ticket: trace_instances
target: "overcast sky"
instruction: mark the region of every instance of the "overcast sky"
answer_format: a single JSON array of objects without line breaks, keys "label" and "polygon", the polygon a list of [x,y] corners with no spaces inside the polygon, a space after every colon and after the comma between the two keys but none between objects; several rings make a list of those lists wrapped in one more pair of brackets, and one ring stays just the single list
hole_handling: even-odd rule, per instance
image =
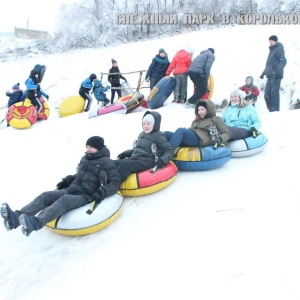
[{"label": "overcast sky", "polygon": [[28,29],[46,30],[50,32],[54,30],[56,21],[56,17],[58,13],[60,5],[66,3],[73,3],[77,0],[53,0],[49,1],[31,0],[24,1],[14,0],[5,1],[5,5],[2,5],[0,12],[0,32],[13,32],[15,27],[30,28]]}]

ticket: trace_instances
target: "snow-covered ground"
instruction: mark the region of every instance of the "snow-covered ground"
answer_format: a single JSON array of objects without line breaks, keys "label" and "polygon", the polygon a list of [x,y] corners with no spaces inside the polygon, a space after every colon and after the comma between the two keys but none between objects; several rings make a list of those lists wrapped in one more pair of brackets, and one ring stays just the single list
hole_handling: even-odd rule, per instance
[{"label": "snow-covered ground", "polygon": [[[262,87],[265,81],[258,78],[264,68],[268,52],[268,36],[276,34],[285,47],[288,62],[282,82],[281,111],[273,113],[267,112],[262,93],[256,106],[262,121],[261,131],[268,137],[269,141],[264,151],[256,156],[231,160],[221,168],[204,172],[178,172],[175,182],[163,190],[147,196],[125,198],[122,213],[111,225],[92,235],[81,237],[67,237],[56,234],[47,229],[35,232],[27,238],[18,230],[7,232],[0,226],[0,299],[61,299],[155,299],[300,299],[300,247],[298,240],[300,226],[298,136],[300,110],[289,110],[290,101],[299,98],[299,27],[287,26],[241,26],[191,33],[183,35],[101,49],[91,49],[51,55],[33,54],[1,63],[0,86],[2,93],[0,107],[7,103],[5,92],[18,82],[25,88],[24,83],[36,63],[47,65],[47,69],[42,86],[50,96],[49,103],[51,111],[49,120],[39,122],[24,131],[6,127],[5,120],[0,126],[1,202],[7,202],[17,210],[43,191],[53,189],[62,177],[75,172],[76,166],[84,152],[86,139],[93,135],[102,135],[113,159],[122,151],[130,148],[142,129],[141,120],[145,110],[141,107],[127,115],[109,114],[90,119],[86,113],[59,119],[56,108],[63,99],[78,92],[81,81],[93,73],[109,72],[112,58],[116,59],[123,73],[146,69],[159,48],[164,47],[171,58],[187,41],[194,47],[196,56],[201,50],[211,47],[215,49],[216,60],[211,71],[216,82],[212,101],[217,104],[228,98],[231,91],[244,83],[246,76],[253,75],[256,84]],[[162,116],[161,130],[174,130],[178,127],[189,127],[195,112],[178,104],[171,104],[171,96],[163,106],[157,110]],[[137,74],[124,75],[134,88],[137,83]],[[4,118],[6,110],[1,109],[0,121]],[[147,96],[150,89],[140,89]],[[189,96],[193,87],[189,81]],[[102,80],[107,83],[106,75]]]}]

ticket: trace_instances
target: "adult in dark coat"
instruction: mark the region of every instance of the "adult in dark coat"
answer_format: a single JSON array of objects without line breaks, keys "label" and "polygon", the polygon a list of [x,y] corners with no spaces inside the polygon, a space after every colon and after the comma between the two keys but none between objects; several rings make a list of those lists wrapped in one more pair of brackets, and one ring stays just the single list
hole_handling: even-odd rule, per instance
[{"label": "adult in dark coat", "polygon": [[93,136],[88,139],[86,143],[86,153],[81,159],[75,175],[69,175],[57,184],[57,190],[45,192],[40,195],[30,203],[19,210],[13,212],[7,203],[3,203],[1,207],[1,215],[4,219],[4,225],[7,230],[11,230],[17,228],[21,223],[23,234],[27,236],[34,230],[39,230],[44,227],[47,223],[59,217],[68,211],[85,205],[94,201],[99,204],[105,198],[117,193],[120,187],[121,179],[114,162],[110,158],[110,151],[104,144],[103,138],[98,136]]},{"label": "adult in dark coat", "polygon": [[166,76],[166,72],[168,68],[170,63],[168,59],[168,56],[166,52],[162,47],[160,50],[159,48],[159,53],[153,58],[151,63],[146,74],[145,80],[147,83],[150,79],[150,90],[152,90],[155,85],[164,77]]},{"label": "adult in dark coat", "polygon": [[264,96],[267,107],[270,112],[276,111],[280,111],[280,93],[279,95],[280,88],[280,84],[283,77],[283,70],[287,62],[283,45],[278,41],[278,37],[274,35],[269,37],[269,45],[270,43],[269,49],[270,51],[267,59],[266,66],[260,77],[262,80],[266,75],[267,79]]},{"label": "adult in dark coat", "polygon": [[194,84],[196,88],[196,92],[186,102],[186,106],[194,108],[196,103],[207,91],[207,82],[209,78],[211,68],[215,60],[214,51],[213,47],[206,50],[201,51],[199,55],[193,60],[188,70],[188,75]]},{"label": "adult in dark coat", "polygon": [[127,82],[126,78],[123,76],[122,75],[119,69],[118,64],[116,60],[112,59],[112,68],[109,69],[108,81],[110,82],[111,86],[111,104],[113,104],[115,95],[116,92],[118,96],[119,99],[121,96],[121,91],[120,87],[121,87],[120,79],[122,79],[126,82]]},{"label": "adult in dark coat", "polygon": [[160,132],[161,116],[158,112],[148,111],[144,115],[142,120],[143,132],[140,133],[138,139],[134,143],[133,149],[127,150],[118,155],[118,160],[114,161],[121,176],[122,182],[125,181],[130,174],[150,169],[156,167],[156,169],[160,169],[173,158],[173,150],[170,144],[167,140],[163,132]]}]

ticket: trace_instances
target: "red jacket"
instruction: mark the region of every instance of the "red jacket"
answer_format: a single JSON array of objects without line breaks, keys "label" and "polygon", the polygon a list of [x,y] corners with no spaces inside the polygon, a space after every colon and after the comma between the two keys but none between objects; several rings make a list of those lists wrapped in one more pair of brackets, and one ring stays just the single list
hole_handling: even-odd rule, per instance
[{"label": "red jacket", "polygon": [[243,91],[247,94],[250,92],[256,97],[260,94],[260,92],[257,86],[253,85],[247,86],[248,85],[244,85],[239,88],[239,89]]},{"label": "red jacket", "polygon": [[187,71],[191,63],[191,57],[190,53],[184,50],[181,50],[177,52],[170,64],[166,72],[166,74],[167,76],[171,74],[172,70],[173,71],[173,75],[181,74],[183,73],[187,73]]}]

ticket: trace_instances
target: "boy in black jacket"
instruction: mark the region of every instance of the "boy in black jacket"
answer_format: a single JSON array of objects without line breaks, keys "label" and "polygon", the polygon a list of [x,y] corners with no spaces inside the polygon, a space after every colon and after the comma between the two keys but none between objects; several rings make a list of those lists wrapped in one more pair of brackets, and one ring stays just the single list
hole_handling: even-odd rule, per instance
[{"label": "boy in black jacket", "polygon": [[154,168],[154,171],[161,168],[172,159],[174,154],[173,149],[167,140],[163,132],[160,131],[161,116],[158,112],[148,111],[144,114],[142,122],[143,132],[140,133],[138,139],[135,141],[133,149],[127,150],[118,155],[118,160],[114,160],[115,163],[121,176],[121,181],[124,182],[130,174]]},{"label": "boy in black jacket", "polygon": [[94,201],[99,204],[105,198],[117,193],[121,184],[120,176],[114,163],[110,158],[110,151],[104,144],[103,138],[98,136],[93,136],[88,139],[86,143],[86,153],[81,159],[77,169],[77,174],[66,176],[62,181],[57,184],[57,190],[45,192],[40,195],[27,205],[20,210],[12,211],[7,203],[3,203],[1,207],[1,216],[4,220],[4,225],[7,230],[15,229],[22,224],[22,231],[24,235],[29,236],[32,231],[36,231],[41,229],[49,222],[59,217],[68,211],[85,205]]}]

